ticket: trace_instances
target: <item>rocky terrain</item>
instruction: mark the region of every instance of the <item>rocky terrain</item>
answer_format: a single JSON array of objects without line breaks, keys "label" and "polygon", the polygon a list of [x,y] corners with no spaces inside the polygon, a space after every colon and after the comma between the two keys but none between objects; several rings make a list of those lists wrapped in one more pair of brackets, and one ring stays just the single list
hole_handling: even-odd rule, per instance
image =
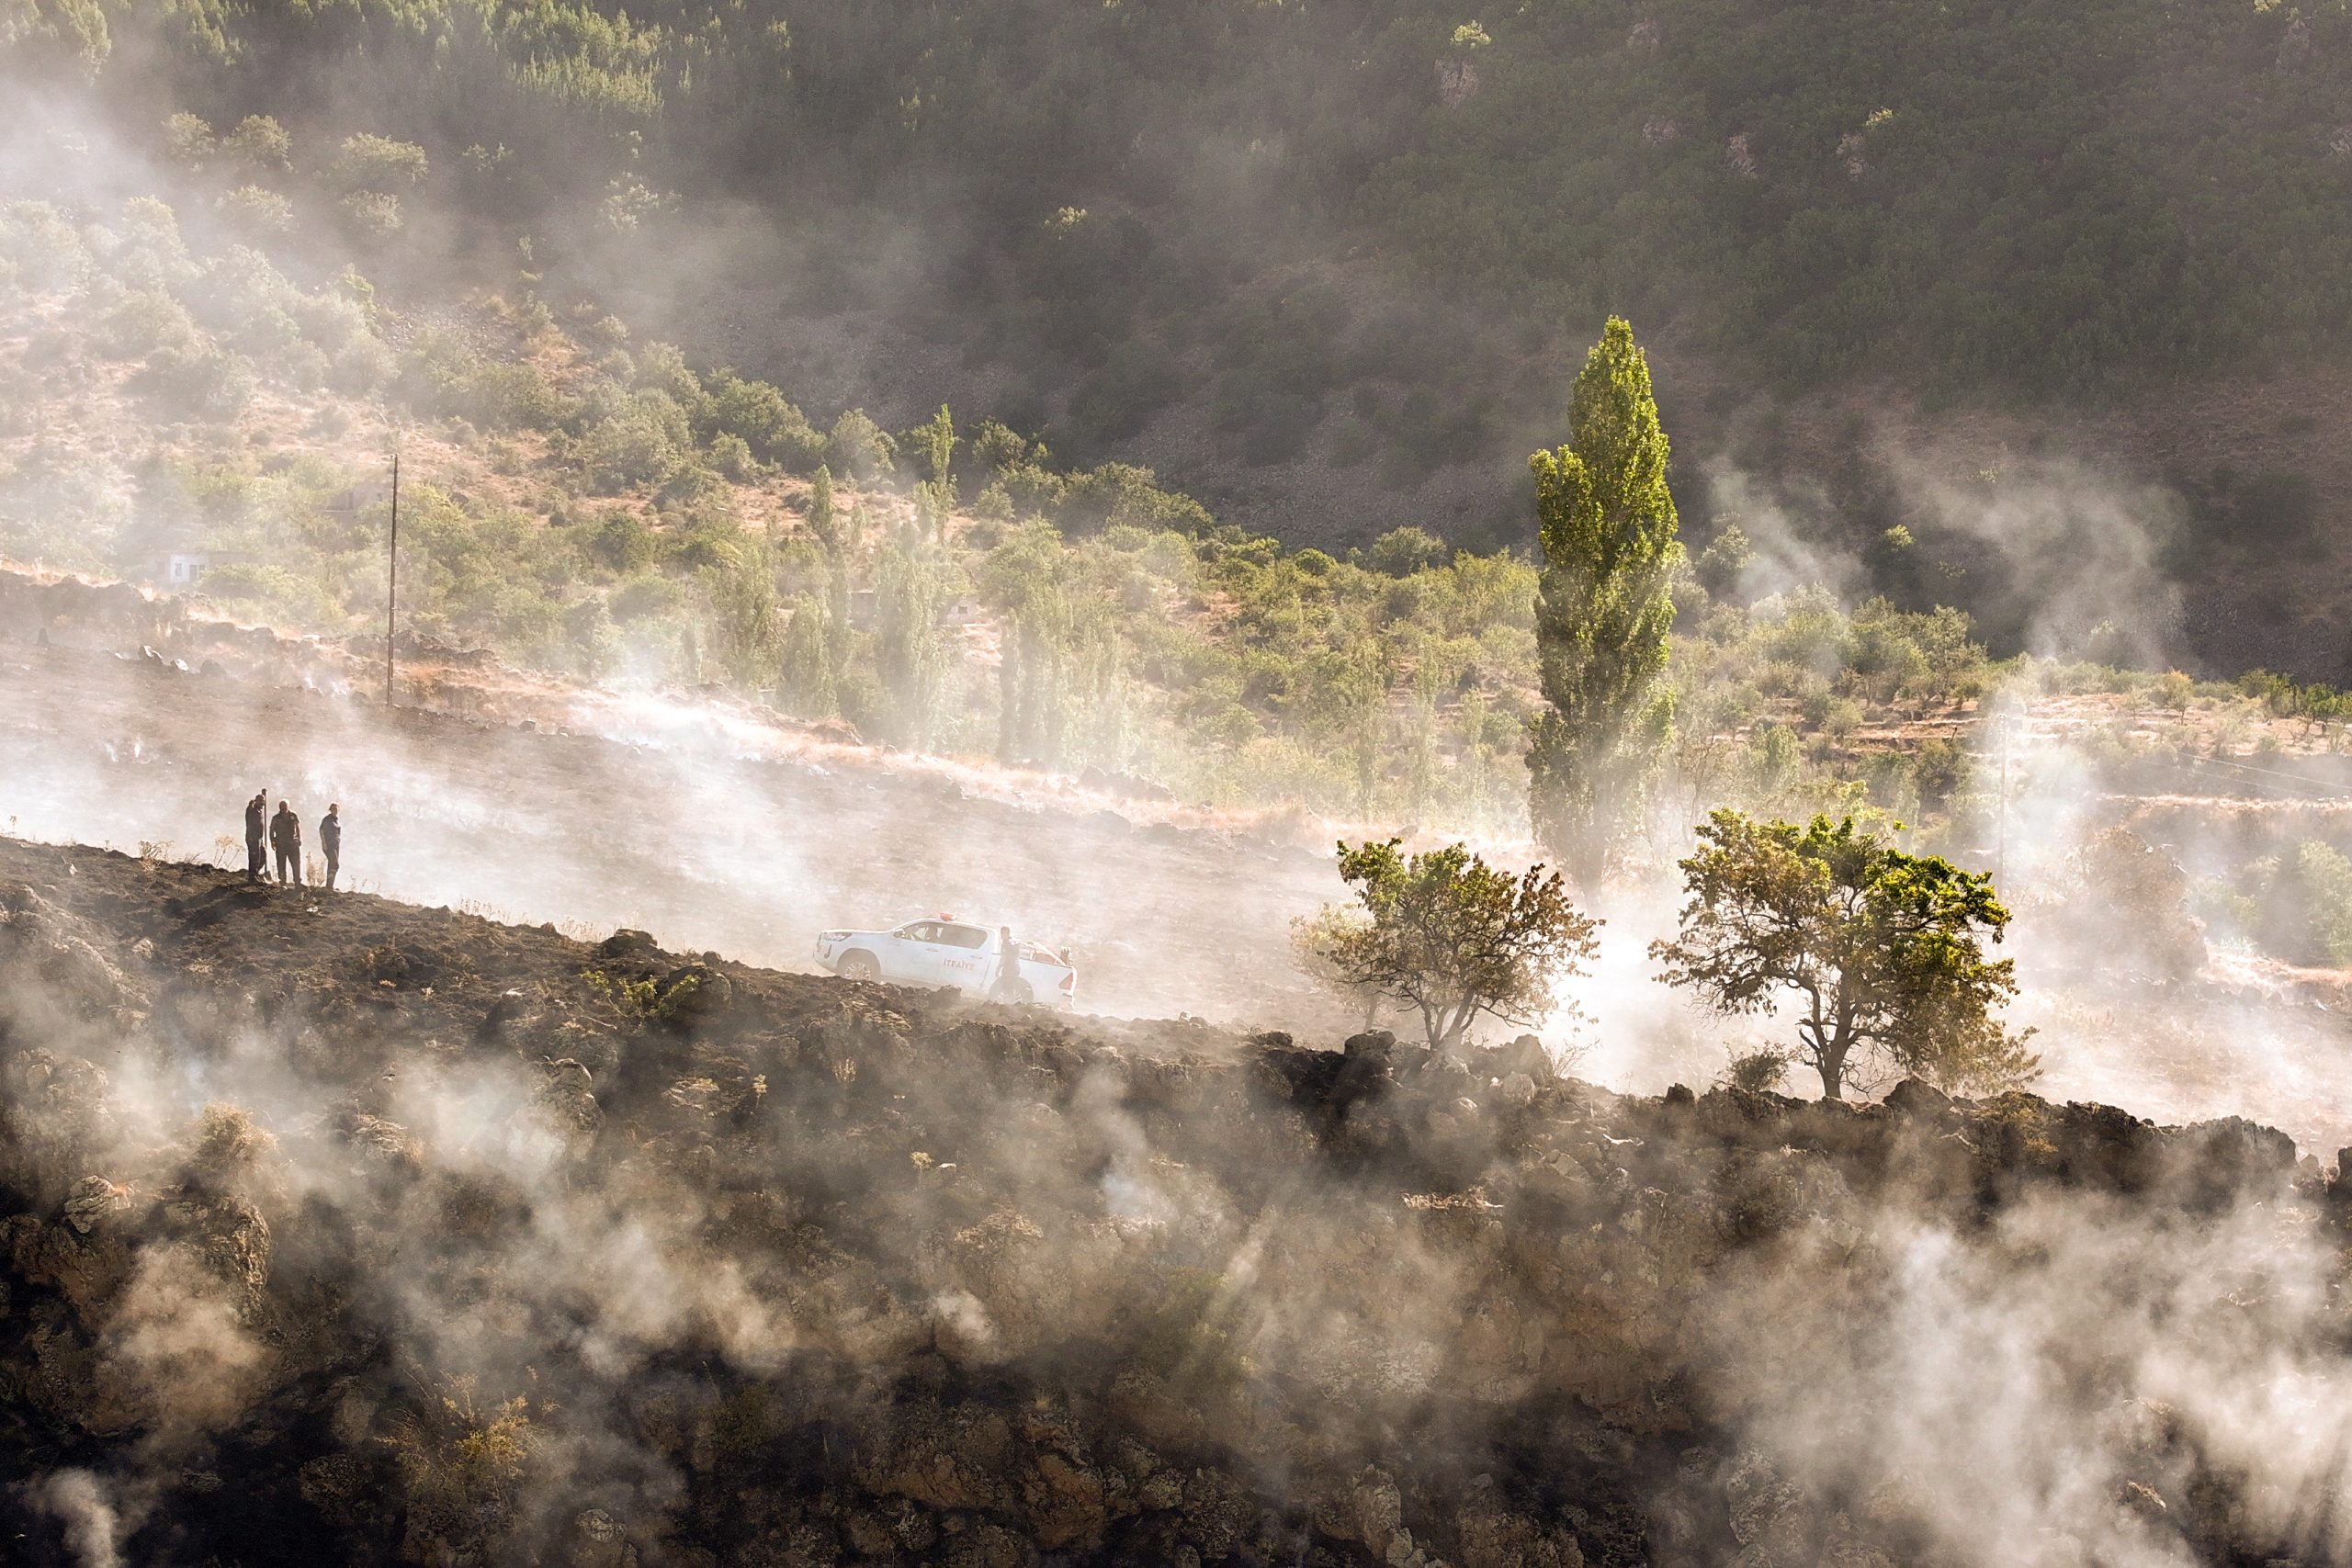
[{"label": "rocky terrain", "polygon": [[1385,1038],[1232,1037],[1193,1022],[1099,1024],[668,953],[628,930],[594,942],[361,896],[254,887],[212,868],[0,840],[0,1414],[9,1561],[35,1563],[1454,1564],[2279,1563],[2346,1562],[2343,1192],[2282,1134],[2240,1121],[2161,1128],[2116,1110],[2030,1098],[1959,1104],[1916,1082],[1863,1109],[1716,1091],[1626,1099],[1563,1077],[1527,1044],[1443,1062]]}]

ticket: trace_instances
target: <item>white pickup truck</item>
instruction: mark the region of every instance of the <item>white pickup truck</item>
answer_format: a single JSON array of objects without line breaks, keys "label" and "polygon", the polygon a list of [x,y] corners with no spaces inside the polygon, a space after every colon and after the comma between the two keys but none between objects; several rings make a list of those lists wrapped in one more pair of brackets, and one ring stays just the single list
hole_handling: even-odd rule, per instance
[{"label": "white pickup truck", "polygon": [[1067,1008],[1075,1006],[1076,972],[1067,953],[1015,938],[1016,975],[1001,985],[1002,939],[995,929],[944,918],[917,920],[886,931],[828,931],[819,934],[814,953],[818,964],[843,977],[927,987],[953,986],[969,995],[1018,1003],[1045,1002]]}]

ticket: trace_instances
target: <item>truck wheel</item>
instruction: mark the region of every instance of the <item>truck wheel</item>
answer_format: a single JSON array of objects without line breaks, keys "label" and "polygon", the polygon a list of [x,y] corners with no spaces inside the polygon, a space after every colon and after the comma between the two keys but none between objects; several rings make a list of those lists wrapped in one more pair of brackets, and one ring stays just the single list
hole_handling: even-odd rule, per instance
[{"label": "truck wheel", "polygon": [[854,950],[842,955],[839,963],[838,973],[843,978],[861,981],[875,981],[880,979],[880,967],[878,962],[872,953],[864,950]]}]

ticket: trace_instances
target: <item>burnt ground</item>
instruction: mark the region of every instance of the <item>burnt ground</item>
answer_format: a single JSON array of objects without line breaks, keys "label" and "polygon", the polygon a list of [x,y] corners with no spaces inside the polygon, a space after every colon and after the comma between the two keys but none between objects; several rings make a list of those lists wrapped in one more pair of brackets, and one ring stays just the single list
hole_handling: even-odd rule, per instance
[{"label": "burnt ground", "polygon": [[1724,1093],[1633,1099],[1553,1076],[1540,1052],[1437,1060],[1384,1039],[1233,1038],[1194,1022],[1109,1024],[668,953],[630,931],[596,942],[373,897],[258,888],[203,867],[0,840],[0,1489],[14,1562],[679,1564],[1713,1564],[2337,1562],[2344,1469],[2338,1188],[2281,1134],[2239,1121],[2164,1129],[2115,1110],[2016,1096],[1971,1105],[1914,1083],[1865,1109]]}]

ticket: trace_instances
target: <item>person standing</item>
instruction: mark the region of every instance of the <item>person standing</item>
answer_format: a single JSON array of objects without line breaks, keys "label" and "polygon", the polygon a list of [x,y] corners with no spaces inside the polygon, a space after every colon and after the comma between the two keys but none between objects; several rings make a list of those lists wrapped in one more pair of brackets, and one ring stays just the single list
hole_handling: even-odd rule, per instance
[{"label": "person standing", "polygon": [[339,863],[341,827],[339,817],[339,803],[332,803],[318,826],[318,841],[324,862],[326,889],[331,892],[334,889]]},{"label": "person standing", "polygon": [[276,854],[277,879],[280,885],[299,882],[301,874],[301,837],[300,822],[288,801],[281,799],[276,814],[270,819],[270,840]]},{"label": "person standing", "polygon": [[265,848],[265,836],[266,825],[266,793],[264,789],[250,799],[245,809],[245,838],[248,858],[247,881],[252,884],[266,880],[266,857]]},{"label": "person standing", "polygon": [[1026,989],[1022,981],[1018,951],[1009,926],[1000,927],[1000,953],[989,993],[991,999],[1002,1002],[1013,1002],[1028,999],[1023,994]]}]

